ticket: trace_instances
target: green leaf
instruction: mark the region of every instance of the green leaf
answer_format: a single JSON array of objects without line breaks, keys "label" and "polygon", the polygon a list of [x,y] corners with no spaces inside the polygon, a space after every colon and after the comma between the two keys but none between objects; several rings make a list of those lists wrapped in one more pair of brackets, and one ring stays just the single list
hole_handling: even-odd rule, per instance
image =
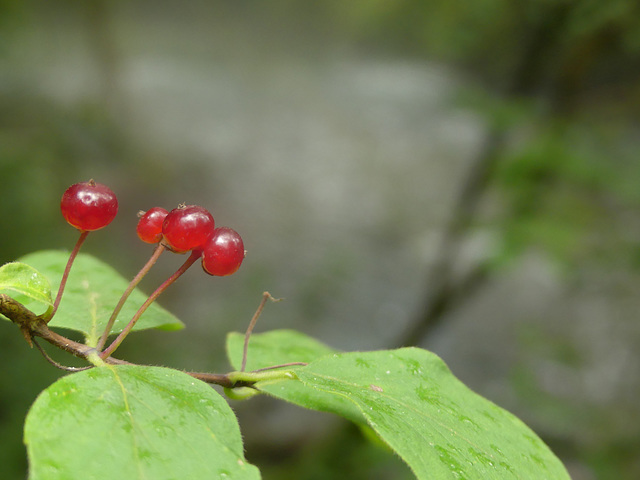
[{"label": "green leaf", "polygon": [[470,390],[453,375],[441,359],[434,354],[418,348],[405,348],[400,350],[346,353],[322,358],[295,372],[299,379],[307,385],[354,402],[380,437],[404,459],[419,479],[508,479],[541,478],[548,480],[569,478],[564,466],[539,437],[522,422],[510,413]]},{"label": "green leaf", "polygon": [[[306,408],[333,412],[355,421],[362,419],[408,464],[418,479],[508,479],[541,478],[548,480],[569,478],[564,466],[537,435],[513,415],[470,390],[453,375],[443,361],[433,353],[417,348],[370,352],[334,353],[328,347],[316,348],[317,342],[294,332],[271,332],[252,337],[248,356],[250,368],[257,369],[271,363],[312,360],[307,367],[292,368],[298,380],[279,380],[275,382],[258,382],[257,388]],[[241,353],[238,333],[228,338],[228,352],[236,369]],[[290,350],[297,354],[285,355]]]},{"label": "green leaf", "polygon": [[[337,351],[314,339],[298,332],[291,330],[275,330],[265,333],[252,335],[249,344],[249,352],[247,362],[247,371],[294,362],[303,362],[308,363],[323,356],[332,355]],[[352,402],[334,395],[321,392],[314,388],[296,380],[279,379],[258,382],[255,387],[260,391],[303,407],[337,414],[359,424],[366,424],[366,420]],[[231,365],[238,371],[241,367],[242,354],[244,339],[244,335],[233,331],[227,335],[227,352]],[[286,369],[296,371],[302,366],[293,366]]]},{"label": "green leaf", "polygon": [[26,264],[18,262],[4,264],[0,269],[0,293],[5,293],[28,308],[36,314],[40,314],[44,313],[53,306],[51,294],[51,287],[48,278],[34,268]]},{"label": "green leaf", "polygon": [[[72,267],[61,303],[56,314],[49,324],[50,326],[67,328],[84,333],[89,344],[94,343],[101,334],[115,306],[130,282],[107,264],[87,254],[79,254]],[[53,288],[57,291],[69,254],[63,251],[50,250],[37,252],[24,256],[20,260],[36,268],[47,277]],[[169,330],[181,329],[183,325],[176,317],[154,302],[135,325],[134,330],[139,330],[157,327]],[[119,315],[112,330],[115,333],[120,332],[148,297],[138,289],[134,289]]]},{"label": "green leaf", "polygon": [[178,371],[164,368],[126,365],[100,367],[63,377],[41,393],[28,414],[25,425],[25,441],[29,458],[30,480],[143,479],[260,479],[259,471],[245,460],[239,428],[234,414],[224,399],[208,385]]}]

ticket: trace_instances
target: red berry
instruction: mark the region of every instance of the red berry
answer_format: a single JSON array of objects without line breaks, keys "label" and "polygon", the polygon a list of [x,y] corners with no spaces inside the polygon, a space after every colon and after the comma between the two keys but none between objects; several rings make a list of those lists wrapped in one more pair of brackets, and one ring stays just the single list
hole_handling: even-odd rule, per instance
[{"label": "red berry", "polygon": [[202,257],[202,264],[203,268],[209,275],[222,276],[230,275],[236,272],[240,266],[245,256],[245,252],[242,239],[238,233],[232,229],[227,227],[220,227],[215,229],[212,236],[204,247]]},{"label": "red berry", "polygon": [[166,209],[159,207],[154,207],[146,212],[139,212],[142,214],[137,225],[136,231],[140,239],[144,242],[153,244],[154,243],[158,243],[162,238],[162,228],[163,222],[168,213]]},{"label": "red berry", "polygon": [[64,192],[61,202],[61,210],[64,217],[72,226],[82,231],[92,231],[100,229],[109,224],[115,217],[118,210],[118,204],[117,199],[113,191],[104,185],[91,180],[87,182],[78,183],[71,186]]},{"label": "red berry", "polygon": [[166,244],[174,251],[180,253],[195,249],[201,249],[211,236],[215,226],[213,217],[205,208],[193,205],[181,206],[170,211],[164,219],[162,227],[162,233]]}]

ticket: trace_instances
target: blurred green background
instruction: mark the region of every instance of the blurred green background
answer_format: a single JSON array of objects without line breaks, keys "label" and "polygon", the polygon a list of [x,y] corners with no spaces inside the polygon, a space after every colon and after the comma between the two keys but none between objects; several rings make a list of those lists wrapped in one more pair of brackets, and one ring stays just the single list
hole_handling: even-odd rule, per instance
[{"label": "blurred green background", "polygon": [[[343,350],[368,350],[414,344],[436,351],[466,384],[521,417],[549,443],[577,480],[640,478],[640,323],[640,3],[634,0],[485,0],[470,2],[453,0],[247,1],[1,1],[0,8],[0,203],[3,222],[0,250],[2,264],[37,249],[71,248],[78,235],[59,214],[59,198],[68,185],[91,178],[111,186],[120,199],[120,214],[109,228],[91,235],[83,250],[108,261],[127,277],[133,276],[152,251],[135,237],[136,213],[156,205],[171,208],[182,202],[202,204],[213,212],[218,225],[228,225],[242,233],[249,256],[233,278],[210,278],[194,267],[160,301],[188,325],[184,331],[135,333],[118,353],[129,360],[193,370],[225,371],[224,336],[229,330],[244,330],[265,289],[287,301],[269,305],[256,329],[295,328]],[[411,478],[407,468],[396,458],[370,443],[344,421],[264,399],[232,404],[239,416],[249,460],[261,467],[265,479],[370,479]],[[61,375],[25,344],[13,324],[0,323],[0,459],[5,480],[25,478],[26,462],[20,427],[36,394]],[[150,292],[184,260],[167,254],[141,285]]]}]

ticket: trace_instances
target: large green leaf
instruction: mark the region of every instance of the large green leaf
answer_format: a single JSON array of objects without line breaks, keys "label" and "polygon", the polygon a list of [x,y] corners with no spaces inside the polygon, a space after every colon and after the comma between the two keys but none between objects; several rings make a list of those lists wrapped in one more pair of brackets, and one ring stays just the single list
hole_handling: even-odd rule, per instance
[{"label": "large green leaf", "polygon": [[237,420],[225,400],[211,387],[179,371],[157,367],[127,366],[104,366],[63,377],[41,393],[28,414],[25,426],[25,438],[29,459],[30,480],[147,479],[152,480],[187,479],[260,479],[259,471],[252,465],[247,463],[243,455],[243,447]]},{"label": "large green leaf", "polygon": [[51,294],[51,287],[48,278],[32,267],[26,264],[18,262],[11,262],[0,267],[0,293],[5,293],[28,308],[36,314],[40,314],[44,313],[53,306]]},{"label": "large green leaf", "polygon": [[[61,303],[56,314],[49,324],[50,326],[61,327],[83,332],[87,337],[88,344],[93,342],[102,333],[113,310],[129,282],[111,267],[103,262],[87,254],[79,254],[72,267]],[[35,268],[48,278],[53,288],[57,291],[69,254],[63,251],[50,250],[37,252],[24,256],[20,260]],[[138,330],[157,327],[168,329],[178,329],[184,326],[175,316],[155,303],[145,312],[133,329]],[[136,288],[132,293],[118,317],[112,330],[118,332],[122,330],[148,297]]]},{"label": "large green leaf", "polygon": [[[294,362],[303,362],[307,363],[324,356],[333,354],[337,351],[318,341],[298,332],[291,330],[276,330],[254,335],[250,338],[247,371]],[[327,393],[320,392],[316,389],[301,382],[284,379],[260,381],[256,386],[258,390],[306,408],[334,413],[360,424],[366,424],[366,421],[357,407],[351,402],[343,398]],[[230,362],[235,369],[239,370],[241,366],[244,335],[233,331],[227,335],[227,352]],[[300,368],[300,366],[286,368],[293,371]]]},{"label": "large green leaf", "polygon": [[470,390],[453,375],[441,359],[434,354],[418,348],[405,348],[400,350],[341,354],[323,358],[296,372],[302,382],[315,388],[353,401],[363,413],[370,425],[408,464],[419,479],[518,479],[541,478],[548,480],[569,478],[564,466],[539,437],[522,422],[510,413]]},{"label": "large green leaf", "polygon": [[[308,408],[334,412],[353,419],[351,411],[345,408],[345,404],[351,404],[384,441],[403,458],[419,479],[539,479],[552,480],[569,478],[564,466],[537,435],[513,415],[470,390],[455,377],[441,359],[434,354],[418,348],[407,348],[396,350],[370,352],[334,353],[317,357],[306,366],[293,369],[298,380],[279,380],[275,382],[259,382],[255,387]],[[309,343],[299,335],[272,333],[252,338],[248,359],[254,362],[261,358],[270,362],[276,359],[278,352],[287,350],[286,341],[299,345]],[[228,342],[231,358],[238,359],[237,339]],[[253,351],[254,343],[261,346]],[[273,353],[268,353],[270,342]],[[286,361],[295,361],[292,355]]]}]

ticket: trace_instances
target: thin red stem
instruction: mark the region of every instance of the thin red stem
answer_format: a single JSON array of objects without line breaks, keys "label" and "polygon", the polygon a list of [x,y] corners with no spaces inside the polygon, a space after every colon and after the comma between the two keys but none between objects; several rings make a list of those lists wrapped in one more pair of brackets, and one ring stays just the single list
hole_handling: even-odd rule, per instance
[{"label": "thin red stem", "polygon": [[291,362],[289,363],[275,365],[254,370],[253,370],[249,373],[256,373],[266,371],[293,366],[306,366],[309,364],[306,362]]},{"label": "thin red stem", "polygon": [[138,310],[131,320],[110,345],[100,355],[102,359],[109,357],[119,346],[126,337],[131,331],[140,317],[157,297],[162,293],[182,275],[201,255],[202,251],[193,251],[189,257],[180,268],[156,289],[148,298]]},{"label": "thin red stem", "polygon": [[101,351],[104,346],[118,315],[123,307],[126,301],[132,292],[155,263],[166,248],[162,243],[159,243],[154,250],[150,258],[138,273],[132,280],[120,299],[109,319],[104,331],[101,336],[96,346],[97,351]]},{"label": "thin red stem", "polygon": [[267,300],[278,301],[282,299],[276,299],[268,292],[264,292],[263,297],[255,313],[254,314],[246,331],[244,339],[243,354],[240,372],[244,372],[246,368],[249,340],[253,330],[266,304]]},{"label": "thin red stem", "polygon": [[65,268],[55,300],[53,306],[51,313],[47,316],[46,320],[49,321],[51,320],[57,311],[59,305],[61,301],[62,297],[68,278],[72,265],[81,247],[89,233],[89,231],[81,231],[80,236],[75,245],[70,255]]}]

